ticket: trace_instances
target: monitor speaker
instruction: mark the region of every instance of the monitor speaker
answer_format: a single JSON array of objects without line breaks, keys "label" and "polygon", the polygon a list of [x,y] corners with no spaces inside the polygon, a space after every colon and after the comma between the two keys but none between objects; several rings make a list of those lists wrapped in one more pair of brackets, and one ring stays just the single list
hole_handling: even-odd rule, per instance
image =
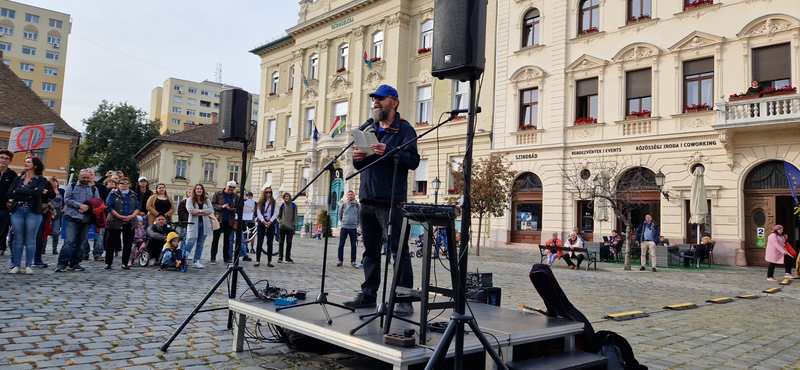
[{"label": "monitor speaker", "polygon": [[487,0],[435,0],[434,8],[435,12],[434,19],[432,76],[442,79],[452,79],[464,81],[477,79],[485,69],[485,51]]},{"label": "monitor speaker", "polygon": [[246,91],[238,88],[223,90],[220,94],[220,98],[218,132],[218,139],[222,141],[236,141],[243,142],[247,140],[248,129],[250,125],[252,110],[252,96]]}]

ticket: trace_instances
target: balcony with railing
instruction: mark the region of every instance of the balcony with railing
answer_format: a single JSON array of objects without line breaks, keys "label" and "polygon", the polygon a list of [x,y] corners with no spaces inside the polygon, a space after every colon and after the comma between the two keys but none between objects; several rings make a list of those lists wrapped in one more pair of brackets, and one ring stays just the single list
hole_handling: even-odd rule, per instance
[{"label": "balcony with railing", "polygon": [[795,93],[780,95],[776,95],[727,102],[721,101],[716,104],[718,115],[717,123],[712,128],[719,129],[744,129],[754,127],[773,126],[800,123],[800,95]]}]

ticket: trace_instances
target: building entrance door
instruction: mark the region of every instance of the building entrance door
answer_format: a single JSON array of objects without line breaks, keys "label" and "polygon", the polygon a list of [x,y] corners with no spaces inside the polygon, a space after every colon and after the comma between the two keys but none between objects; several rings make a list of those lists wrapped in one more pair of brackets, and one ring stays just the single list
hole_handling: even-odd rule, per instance
[{"label": "building entrance door", "polygon": [[764,260],[765,248],[758,241],[759,234],[762,234],[765,244],[767,235],[775,224],[775,197],[763,194],[749,194],[745,193],[745,252],[747,264],[751,266],[759,266],[766,267],[768,263]]}]

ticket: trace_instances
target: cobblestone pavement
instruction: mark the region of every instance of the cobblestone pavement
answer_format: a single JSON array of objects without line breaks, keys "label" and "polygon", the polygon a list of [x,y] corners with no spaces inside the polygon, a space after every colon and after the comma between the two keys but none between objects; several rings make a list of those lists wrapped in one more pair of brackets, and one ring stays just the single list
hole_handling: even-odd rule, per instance
[{"label": "cobblestone pavement", "polygon": [[[263,366],[274,368],[330,369],[345,368],[379,368],[365,358],[341,351],[322,355],[289,350],[285,345],[260,342],[248,344],[253,352],[231,353],[232,335],[226,328],[226,310],[198,314],[165,354],[159,348],[225,271],[222,263],[200,270],[191,268],[185,273],[144,268],[120,269],[118,261],[113,270],[102,270],[103,262],[85,261],[86,272],[54,273],[55,255],[46,255],[45,260],[52,268],[36,270],[33,276],[0,274],[0,367],[4,369],[254,369]],[[599,263],[599,271],[568,270],[560,260],[553,269],[568,297],[587,316],[597,330],[613,330],[628,338],[639,360],[653,369],[800,369],[800,330],[800,280],[769,296],[760,292],[778,284],[766,281],[764,268],[725,268],[709,270],[660,269],[656,272],[623,271],[621,265]],[[495,286],[502,288],[502,306],[515,309],[518,303],[541,308],[543,304],[527,278],[531,264],[539,260],[538,250],[483,249],[481,256],[470,256],[470,269],[493,273]],[[254,267],[252,262],[242,262],[252,280],[268,279],[273,286],[308,290],[311,297],[318,292],[323,242],[296,237],[293,255],[296,263]],[[326,288],[331,292],[354,293],[363,279],[363,270],[348,267],[335,267],[337,238],[332,240],[328,261]],[[604,321],[603,315],[641,309],[651,316],[623,322]],[[717,305],[704,304],[707,299],[756,293],[762,298]],[[225,307],[227,292],[223,284],[205,307]],[[687,302],[697,303],[700,308],[686,311],[663,311],[662,306]],[[420,258],[413,260],[419,283]],[[437,268],[440,281],[448,277],[442,268]],[[9,260],[8,252],[0,260],[5,268]],[[203,261],[208,262],[208,244]]]}]

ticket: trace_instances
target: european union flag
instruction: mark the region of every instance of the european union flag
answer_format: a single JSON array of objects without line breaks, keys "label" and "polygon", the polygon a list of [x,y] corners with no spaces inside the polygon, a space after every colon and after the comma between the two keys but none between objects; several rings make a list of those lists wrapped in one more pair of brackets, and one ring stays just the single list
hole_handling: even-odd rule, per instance
[{"label": "european union flag", "polygon": [[315,125],[314,124],[313,137],[314,141],[318,141],[318,131]]},{"label": "european union flag", "polygon": [[797,190],[800,185],[800,170],[792,164],[786,161],[784,161],[785,172],[787,177],[790,190],[796,206],[798,205]]}]

